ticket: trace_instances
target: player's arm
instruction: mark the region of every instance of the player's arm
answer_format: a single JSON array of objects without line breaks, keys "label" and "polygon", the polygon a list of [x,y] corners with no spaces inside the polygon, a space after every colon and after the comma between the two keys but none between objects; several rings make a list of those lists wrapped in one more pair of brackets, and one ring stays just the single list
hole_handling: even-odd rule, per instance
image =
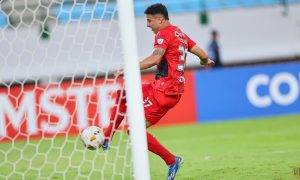
[{"label": "player's arm", "polygon": [[[139,63],[140,67],[140,70],[143,70],[151,67],[155,65],[159,64],[165,52],[166,51],[162,48],[154,48],[154,49],[151,55],[147,57]],[[120,77],[124,75],[124,73],[123,69],[121,69],[114,73],[115,77]]]},{"label": "player's arm", "polygon": [[165,50],[162,48],[157,47],[156,49],[155,47],[151,55],[147,57],[139,63],[141,71],[142,70],[143,70],[151,67],[160,63],[165,53]]},{"label": "player's arm", "polygon": [[202,65],[209,66],[213,66],[215,64],[214,61],[209,59],[208,55],[203,49],[196,45],[194,45],[190,50],[190,52],[199,57],[200,61],[201,66]]}]

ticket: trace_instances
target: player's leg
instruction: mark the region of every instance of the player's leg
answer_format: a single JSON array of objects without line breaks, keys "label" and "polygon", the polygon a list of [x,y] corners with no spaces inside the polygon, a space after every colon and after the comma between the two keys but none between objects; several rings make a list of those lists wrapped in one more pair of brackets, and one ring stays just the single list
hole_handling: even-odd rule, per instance
[{"label": "player's leg", "polygon": [[[180,96],[176,97],[177,96],[173,96],[169,97],[164,95],[163,93],[154,91],[154,90],[150,88],[145,92],[142,93],[148,96],[143,98],[145,103],[144,106],[146,121],[147,128],[158,122],[167,112],[170,108],[174,107],[178,102],[180,98]],[[174,179],[178,171],[180,166],[183,162],[183,158],[176,156],[172,153],[166,148],[152,135],[148,132],[147,133],[147,138],[148,150],[155,154],[159,156],[164,160],[168,167],[168,172],[167,179],[170,180]],[[144,87],[143,90],[145,89]]]},{"label": "player's leg", "polygon": [[[148,150],[157,155],[161,157],[165,162],[168,166],[174,163],[175,161],[175,155],[173,154],[160,143],[153,135],[148,132],[146,132],[148,148]],[[148,121],[146,120],[147,127],[150,127],[152,124]]]},{"label": "player's leg", "polygon": [[175,156],[162,145],[155,137],[148,132],[147,133],[147,138],[148,150],[157,155],[161,157],[165,162],[168,166],[174,163],[175,161]]},{"label": "player's leg", "polygon": [[110,123],[106,130],[104,134],[105,136],[105,140],[102,146],[102,147],[104,150],[108,149],[110,141],[112,140],[114,134],[116,129],[118,129],[118,128],[122,122],[125,116],[127,107],[126,106],[125,90],[118,90],[117,93],[115,106],[112,109],[110,119]]},{"label": "player's leg", "polygon": [[[148,149],[151,152],[161,157],[169,167],[171,165],[176,161],[176,156],[166,149],[153,135],[148,132],[146,132],[147,141]],[[151,126],[153,124],[146,120],[146,124],[147,128]],[[129,136],[130,131],[128,129],[127,132]]]},{"label": "player's leg", "polygon": [[[176,156],[173,154],[160,143],[153,135],[148,132],[147,133],[147,140],[148,150],[153,153],[161,157],[165,162],[168,167],[168,171],[167,180],[173,180],[175,177],[180,167],[183,163],[184,162],[182,157]],[[146,120],[147,127],[150,127],[152,124],[148,121]]]}]

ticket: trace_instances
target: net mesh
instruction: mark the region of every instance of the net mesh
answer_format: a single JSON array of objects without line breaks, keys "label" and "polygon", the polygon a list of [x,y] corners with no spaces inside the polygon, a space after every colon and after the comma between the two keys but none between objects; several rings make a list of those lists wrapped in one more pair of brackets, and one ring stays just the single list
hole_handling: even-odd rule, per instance
[{"label": "net mesh", "polygon": [[115,2],[92,0],[0,0],[0,60],[0,154],[0,179],[132,179],[132,170],[130,150],[130,144],[125,130],[126,122],[122,125],[112,142],[110,150],[105,152],[101,150],[91,151],[86,149],[82,144],[79,134],[82,129],[90,125],[95,125],[104,128],[109,124],[110,111],[115,102],[115,91],[120,88],[122,83],[109,74],[123,66],[116,5]]}]

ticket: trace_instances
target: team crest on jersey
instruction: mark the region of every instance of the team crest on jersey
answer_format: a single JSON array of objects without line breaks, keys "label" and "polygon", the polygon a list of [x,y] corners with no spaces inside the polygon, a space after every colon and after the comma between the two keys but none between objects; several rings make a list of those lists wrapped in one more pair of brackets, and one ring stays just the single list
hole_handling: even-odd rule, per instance
[{"label": "team crest on jersey", "polygon": [[149,98],[148,96],[144,101],[143,104],[144,102],[144,107],[148,107],[153,105],[153,104]]},{"label": "team crest on jersey", "polygon": [[157,38],[157,43],[160,44],[162,44],[164,40],[164,39],[159,38],[158,40]]}]

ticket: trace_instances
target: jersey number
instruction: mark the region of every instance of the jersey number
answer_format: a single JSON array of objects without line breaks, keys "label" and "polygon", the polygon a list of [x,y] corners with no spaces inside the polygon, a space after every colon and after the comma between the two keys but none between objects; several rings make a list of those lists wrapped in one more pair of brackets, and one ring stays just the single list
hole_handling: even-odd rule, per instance
[{"label": "jersey number", "polygon": [[[186,55],[187,51],[187,50],[184,46],[180,45],[178,48],[178,50],[181,54],[179,57],[179,61],[182,62],[186,61],[185,60]],[[177,65],[177,70],[182,71],[184,70],[184,62],[182,65],[181,63]]]}]

